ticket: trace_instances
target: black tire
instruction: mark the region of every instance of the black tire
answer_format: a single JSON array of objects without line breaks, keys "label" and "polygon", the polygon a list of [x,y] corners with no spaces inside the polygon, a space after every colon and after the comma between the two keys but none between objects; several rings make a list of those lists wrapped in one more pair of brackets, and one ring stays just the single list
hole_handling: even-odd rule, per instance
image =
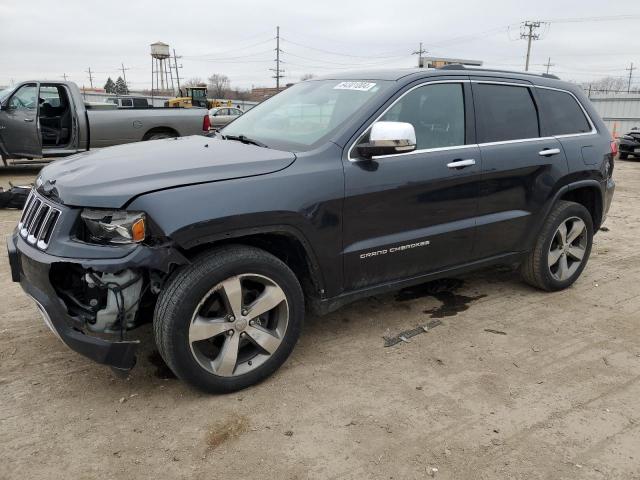
[{"label": "black tire", "polygon": [[[589,212],[583,205],[568,201],[559,201],[553,208],[544,223],[534,247],[527,255],[520,268],[522,277],[525,282],[537,288],[548,291],[556,291],[564,289],[572,285],[580,275],[586,266],[592,246],[593,238],[593,221]],[[560,280],[553,275],[549,263],[549,253],[557,231],[561,224],[577,217],[584,222],[586,229],[584,240],[584,256],[577,268],[567,279]]]},{"label": "black tire", "polygon": [[619,155],[619,159],[622,160],[627,160],[628,158],[629,153],[620,152]]},{"label": "black tire", "polygon": [[161,132],[150,133],[146,134],[143,139],[143,141],[154,140],[164,139],[169,138],[174,138],[178,136],[177,134],[169,131],[159,131]]},{"label": "black tire", "polygon": [[[195,257],[190,265],[181,268],[173,274],[160,294],[156,305],[153,322],[156,343],[162,357],[178,378],[203,391],[211,393],[227,393],[242,389],[262,381],[278,369],[290,355],[301,333],[305,311],[304,298],[299,281],[286,264],[274,256],[257,248],[238,245],[232,245],[213,249]],[[251,272],[271,278],[284,293],[288,310],[288,324],[278,347],[265,362],[246,373],[233,376],[219,376],[203,368],[196,358],[189,341],[189,330],[194,313],[199,304],[212,288],[229,278]]]}]

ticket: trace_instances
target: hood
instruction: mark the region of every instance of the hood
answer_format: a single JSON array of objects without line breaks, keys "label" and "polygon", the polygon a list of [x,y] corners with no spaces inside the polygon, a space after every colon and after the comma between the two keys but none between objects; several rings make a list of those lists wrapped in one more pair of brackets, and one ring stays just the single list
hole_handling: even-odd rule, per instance
[{"label": "hood", "polygon": [[56,196],[64,204],[72,206],[120,208],[134,197],[148,192],[187,185],[267,174],[283,169],[290,165],[296,158],[293,153],[244,144],[240,142],[201,136],[192,136],[134,143],[85,152],[54,162],[42,170],[38,189],[46,195]]}]

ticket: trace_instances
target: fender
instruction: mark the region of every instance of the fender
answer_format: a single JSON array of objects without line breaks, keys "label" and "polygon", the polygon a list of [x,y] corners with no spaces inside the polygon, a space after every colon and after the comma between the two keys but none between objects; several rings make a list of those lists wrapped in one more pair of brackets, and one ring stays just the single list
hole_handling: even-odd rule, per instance
[{"label": "fender", "polygon": [[243,228],[216,233],[203,236],[194,236],[193,240],[181,244],[180,248],[189,249],[200,245],[209,244],[263,234],[276,234],[288,236],[293,238],[301,244],[308,263],[310,272],[313,277],[313,281],[317,286],[320,294],[324,294],[325,290],[325,281],[316,255],[310,243],[300,230],[290,225],[280,224],[282,225],[270,225],[257,227]]}]

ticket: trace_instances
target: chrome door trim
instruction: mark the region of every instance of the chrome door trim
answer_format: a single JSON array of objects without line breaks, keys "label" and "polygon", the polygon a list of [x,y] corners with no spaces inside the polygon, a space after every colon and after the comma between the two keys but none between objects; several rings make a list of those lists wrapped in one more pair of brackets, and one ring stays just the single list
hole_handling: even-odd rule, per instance
[{"label": "chrome door trim", "polygon": [[[454,150],[479,147],[477,144],[468,144],[464,145],[447,147],[442,147],[423,149],[415,150],[408,152],[404,152],[400,153],[375,156],[372,157],[373,160],[388,158],[393,157],[413,155],[422,153],[439,152],[443,151]],[[366,159],[349,159],[353,162],[366,161]]]}]

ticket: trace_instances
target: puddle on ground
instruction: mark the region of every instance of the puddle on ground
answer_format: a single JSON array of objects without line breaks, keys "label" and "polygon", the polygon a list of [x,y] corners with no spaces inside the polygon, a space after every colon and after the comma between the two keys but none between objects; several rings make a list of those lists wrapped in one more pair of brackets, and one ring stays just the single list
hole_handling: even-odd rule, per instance
[{"label": "puddle on ground", "polygon": [[174,379],[177,377],[175,375],[164,361],[159,352],[154,350],[148,357],[149,362],[156,367],[154,374],[157,378],[164,379]]},{"label": "puddle on ground", "polygon": [[443,318],[457,315],[459,313],[468,309],[470,303],[477,300],[485,297],[487,295],[468,296],[455,293],[464,283],[461,279],[441,279],[402,289],[396,296],[396,301],[403,302],[429,296],[433,296],[442,303],[440,306],[430,309],[424,311],[425,314],[429,314],[431,318]]}]

